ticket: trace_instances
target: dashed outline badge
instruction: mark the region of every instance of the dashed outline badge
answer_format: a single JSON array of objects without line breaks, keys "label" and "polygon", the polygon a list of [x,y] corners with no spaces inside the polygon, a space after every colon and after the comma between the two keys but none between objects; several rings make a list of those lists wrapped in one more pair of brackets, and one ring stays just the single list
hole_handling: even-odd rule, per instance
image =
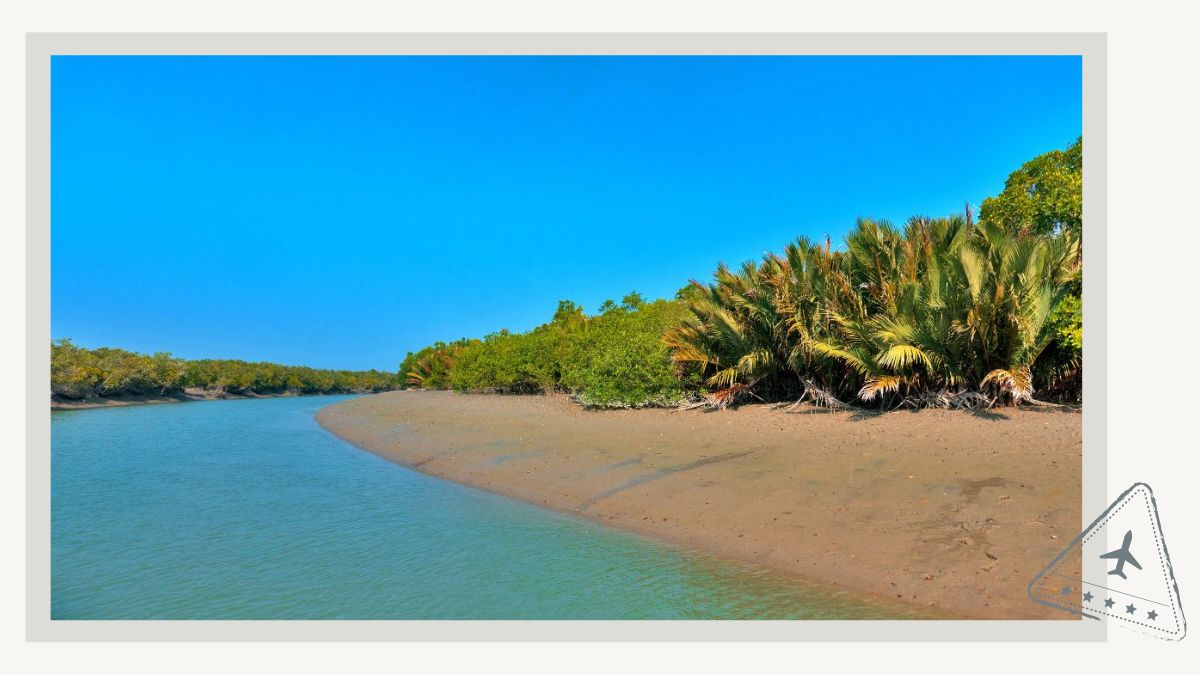
[{"label": "dashed outline badge", "polygon": [[1092,619],[1111,621],[1127,628],[1165,640],[1180,640],[1186,635],[1186,625],[1179,593],[1164,538],[1153,492],[1147,484],[1136,483],[1119,497],[1029,584],[1028,593],[1034,601]]}]

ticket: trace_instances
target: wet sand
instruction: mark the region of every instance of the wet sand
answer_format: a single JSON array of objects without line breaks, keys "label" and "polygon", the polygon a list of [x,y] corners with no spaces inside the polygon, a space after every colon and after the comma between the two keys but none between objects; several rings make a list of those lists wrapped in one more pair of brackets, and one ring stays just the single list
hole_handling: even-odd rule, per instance
[{"label": "wet sand", "polygon": [[1082,415],[1076,410],[1022,408],[980,413],[933,410],[878,415],[802,408],[788,413],[763,404],[716,412],[651,410],[587,411],[561,396],[509,396],[400,391],[362,397],[323,408],[316,416],[322,426],[354,444],[419,471],[685,546],[774,568],[853,591],[910,603],[952,616],[993,619],[1072,618],[1029,599],[1026,586],[1080,531]]}]

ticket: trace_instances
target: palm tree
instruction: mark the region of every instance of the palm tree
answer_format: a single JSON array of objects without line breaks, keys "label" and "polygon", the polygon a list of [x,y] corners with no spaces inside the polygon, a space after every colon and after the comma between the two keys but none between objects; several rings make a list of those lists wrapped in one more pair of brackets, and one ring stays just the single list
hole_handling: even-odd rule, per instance
[{"label": "palm tree", "polygon": [[800,239],[787,247],[783,255],[768,254],[761,263],[746,263],[738,272],[719,266],[710,285],[695,283],[684,296],[690,315],[682,324],[664,337],[676,363],[699,365],[720,406],[765,388],[783,392],[780,383],[792,377],[794,388],[810,398],[828,401],[847,395],[878,405],[990,405],[999,399],[1014,404],[1033,400],[1033,364],[1052,338],[1045,319],[1067,290],[1079,244],[1074,234],[1068,231],[1049,236],[973,223],[967,218],[956,216],[942,219],[912,218],[902,231],[883,221],[860,220],[841,252]]},{"label": "palm tree", "polygon": [[715,272],[715,283],[707,286],[695,281],[685,295],[689,316],[678,326],[667,331],[664,339],[672,354],[672,361],[681,366],[693,364],[699,368],[707,385],[716,389],[715,399],[719,405],[726,405],[742,395],[753,395],[757,384],[782,372],[787,360],[786,327],[778,313],[774,287],[771,282],[773,271],[766,262],[761,266],[748,261],[736,273],[723,264]]}]

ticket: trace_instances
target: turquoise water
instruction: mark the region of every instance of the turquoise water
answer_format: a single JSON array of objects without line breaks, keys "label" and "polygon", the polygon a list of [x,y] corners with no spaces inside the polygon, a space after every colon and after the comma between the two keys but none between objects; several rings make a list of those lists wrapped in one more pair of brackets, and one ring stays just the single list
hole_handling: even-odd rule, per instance
[{"label": "turquoise water", "polygon": [[59,412],[52,414],[52,617],[56,619],[283,619],[854,618],[895,617],[897,613],[754,567],[714,559],[413,472],[349,445],[321,429],[312,418],[315,411],[345,397],[307,397],[172,404]]}]

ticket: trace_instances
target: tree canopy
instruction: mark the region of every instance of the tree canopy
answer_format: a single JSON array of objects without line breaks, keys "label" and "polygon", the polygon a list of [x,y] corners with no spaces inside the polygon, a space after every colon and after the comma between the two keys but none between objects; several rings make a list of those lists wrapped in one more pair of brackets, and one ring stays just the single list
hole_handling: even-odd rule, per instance
[{"label": "tree canopy", "polygon": [[1028,229],[1035,234],[1044,235],[1063,229],[1070,230],[1080,236],[1082,225],[1082,139],[1079,138],[1064,150],[1054,150],[1035,157],[1010,174],[1001,193],[982,202],[979,218],[985,222],[996,223],[1012,230]]}]

